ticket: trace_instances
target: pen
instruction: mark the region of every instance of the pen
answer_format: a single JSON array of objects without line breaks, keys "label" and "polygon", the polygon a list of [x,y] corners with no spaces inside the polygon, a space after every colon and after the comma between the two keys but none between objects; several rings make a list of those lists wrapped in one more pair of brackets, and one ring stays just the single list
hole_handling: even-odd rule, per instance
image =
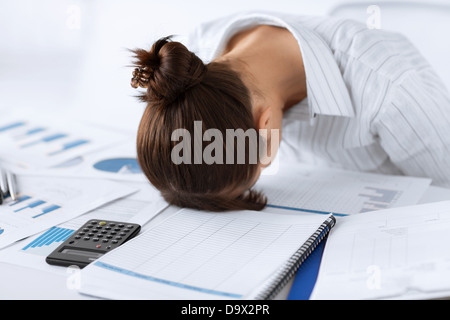
[{"label": "pen", "polygon": [[5,172],[4,170],[0,168],[0,192],[2,195],[2,196],[7,194],[8,193],[8,189],[7,184]]},{"label": "pen", "polygon": [[15,175],[12,173],[6,170],[0,168],[0,204],[2,204],[4,200],[8,193],[14,201],[16,201],[18,192],[16,182]]},{"label": "pen", "polygon": [[15,178],[14,174],[8,171],[6,173],[6,178],[9,190],[10,195],[13,200],[16,201],[17,199],[16,194],[17,196],[17,190]]}]

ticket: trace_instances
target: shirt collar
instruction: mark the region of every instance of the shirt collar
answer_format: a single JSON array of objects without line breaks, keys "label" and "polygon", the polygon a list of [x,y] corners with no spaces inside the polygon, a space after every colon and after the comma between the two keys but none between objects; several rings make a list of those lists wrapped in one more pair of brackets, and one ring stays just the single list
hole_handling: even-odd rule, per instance
[{"label": "shirt collar", "polygon": [[265,24],[283,27],[289,30],[297,40],[303,57],[307,83],[308,104],[311,117],[315,117],[318,114],[323,115],[353,117],[355,116],[353,105],[349,93],[337,64],[330,48],[323,39],[315,32],[304,24],[302,16],[296,16],[283,14],[251,13],[240,14],[232,18],[219,34],[215,33],[215,38],[220,39],[212,53],[210,60],[222,53],[226,45],[233,35],[239,31],[256,25]]}]

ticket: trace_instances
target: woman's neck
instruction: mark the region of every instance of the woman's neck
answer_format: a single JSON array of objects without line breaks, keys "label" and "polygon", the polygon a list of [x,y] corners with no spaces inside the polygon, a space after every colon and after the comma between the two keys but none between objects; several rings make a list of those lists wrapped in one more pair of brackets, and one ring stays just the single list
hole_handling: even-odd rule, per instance
[{"label": "woman's neck", "polygon": [[229,42],[224,54],[216,59],[216,61],[226,61],[232,65],[236,65],[236,69],[242,75],[244,83],[249,87],[251,91],[256,91],[266,99],[279,101],[282,108],[286,110],[305,98],[307,94],[306,83],[306,78],[301,53],[297,41],[291,33],[286,29],[270,26],[259,26],[236,34]]}]

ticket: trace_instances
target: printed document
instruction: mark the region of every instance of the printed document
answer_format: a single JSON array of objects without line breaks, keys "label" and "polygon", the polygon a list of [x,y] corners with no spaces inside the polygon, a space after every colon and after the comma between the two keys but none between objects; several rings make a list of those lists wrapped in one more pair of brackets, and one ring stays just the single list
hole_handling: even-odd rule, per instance
[{"label": "printed document", "polygon": [[450,289],[450,252],[448,248],[450,241],[450,201],[385,210],[347,217],[339,218],[335,227],[331,232],[328,238],[322,260],[317,282],[311,299],[422,299],[448,297]]}]

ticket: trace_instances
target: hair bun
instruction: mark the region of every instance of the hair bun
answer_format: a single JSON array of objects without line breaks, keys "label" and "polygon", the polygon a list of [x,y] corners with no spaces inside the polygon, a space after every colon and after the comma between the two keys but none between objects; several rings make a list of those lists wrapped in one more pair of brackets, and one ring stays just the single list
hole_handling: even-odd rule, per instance
[{"label": "hair bun", "polygon": [[154,43],[150,51],[139,49],[132,50],[134,56],[133,67],[135,67],[130,85],[134,88],[143,88],[147,89],[146,94],[139,96],[142,101],[149,102],[163,102],[167,104],[173,102],[179,95],[201,82],[206,71],[206,66],[201,59],[187,49],[184,45],[179,42],[170,41],[172,36],[168,36],[160,39]]}]

